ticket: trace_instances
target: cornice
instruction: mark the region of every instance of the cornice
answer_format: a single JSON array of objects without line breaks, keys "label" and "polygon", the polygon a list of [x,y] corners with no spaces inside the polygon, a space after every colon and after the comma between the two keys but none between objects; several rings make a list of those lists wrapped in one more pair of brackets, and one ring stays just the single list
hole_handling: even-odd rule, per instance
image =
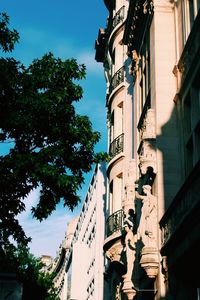
[{"label": "cornice", "polygon": [[151,0],[134,0],[130,2],[125,28],[123,40],[124,44],[128,45],[128,54],[130,57],[132,50],[136,49],[138,53],[139,49],[141,40],[141,36],[142,36],[146,27],[147,21],[151,22],[149,16],[153,15],[153,1]]}]

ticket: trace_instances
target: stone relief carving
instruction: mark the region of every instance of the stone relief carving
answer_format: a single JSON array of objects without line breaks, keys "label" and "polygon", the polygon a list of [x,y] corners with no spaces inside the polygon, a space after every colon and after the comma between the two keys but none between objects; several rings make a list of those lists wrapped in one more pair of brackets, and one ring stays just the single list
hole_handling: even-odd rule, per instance
[{"label": "stone relief carving", "polygon": [[156,137],[155,119],[155,113],[154,109],[148,109],[142,126],[141,129],[141,139],[155,139]]},{"label": "stone relief carving", "polygon": [[139,166],[141,174],[144,175],[146,174],[149,167],[151,167],[152,168],[154,173],[156,174],[157,173],[156,160],[156,154],[155,141],[153,140],[143,140],[141,143],[141,144],[138,151],[139,157],[139,162],[140,160]]},{"label": "stone relief carving", "polygon": [[139,57],[136,50],[133,50],[131,54],[132,54],[132,60],[131,73],[132,75],[136,75],[137,71],[139,70],[140,56]]},{"label": "stone relief carving", "polygon": [[121,241],[120,243],[119,241],[115,243],[110,249],[106,251],[106,255],[110,260],[111,261],[120,261],[121,259],[121,254],[123,250],[123,245],[122,247]]},{"label": "stone relief carving", "polygon": [[149,185],[144,185],[143,188],[144,195],[140,195],[136,190],[136,196],[137,200],[141,200],[143,204],[141,214],[140,224],[138,230],[145,246],[151,247],[155,247],[156,245],[156,230],[157,210],[157,198],[153,195],[151,193],[151,186]]}]

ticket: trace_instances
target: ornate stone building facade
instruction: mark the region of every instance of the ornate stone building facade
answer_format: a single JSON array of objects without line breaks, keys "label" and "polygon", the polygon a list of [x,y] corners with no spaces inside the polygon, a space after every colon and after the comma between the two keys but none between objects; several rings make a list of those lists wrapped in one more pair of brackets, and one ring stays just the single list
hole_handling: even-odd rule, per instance
[{"label": "ornate stone building facade", "polygon": [[104,242],[104,250],[106,259],[105,284],[106,296],[104,300],[135,299],[196,300],[200,299],[199,278],[191,269],[195,268],[198,272],[200,265],[200,200],[198,189],[200,182],[200,11],[200,0],[104,0],[108,13],[106,28],[100,29],[95,45],[97,62],[103,62],[107,86],[106,99],[108,134],[108,148],[110,159],[107,168],[107,206],[106,236]]}]

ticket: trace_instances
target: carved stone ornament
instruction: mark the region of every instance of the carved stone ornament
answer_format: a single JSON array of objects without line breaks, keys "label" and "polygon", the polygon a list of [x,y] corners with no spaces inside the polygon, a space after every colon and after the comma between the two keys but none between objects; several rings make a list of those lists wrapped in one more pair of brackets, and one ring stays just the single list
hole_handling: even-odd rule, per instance
[{"label": "carved stone ornament", "polygon": [[156,278],[158,274],[159,266],[159,261],[158,250],[155,248],[148,247],[144,247],[141,252],[141,258],[140,263],[142,268],[144,268],[146,272],[148,277],[151,278]]},{"label": "carved stone ornament", "polygon": [[106,255],[110,260],[111,261],[120,261],[121,259],[121,254],[123,250],[123,245],[122,247],[121,241],[116,242],[113,246],[112,244],[112,247],[108,250],[106,251]]},{"label": "carved stone ornament", "polygon": [[133,300],[135,298],[136,294],[136,290],[133,285],[132,281],[128,280],[127,281],[125,280],[123,284],[122,290],[124,294],[126,294],[128,300]]},{"label": "carved stone ornament", "polygon": [[154,139],[156,138],[156,134],[155,117],[155,113],[154,109],[148,109],[146,115],[144,119],[144,121],[140,130],[141,134],[141,139]]},{"label": "carved stone ornament", "polygon": [[150,15],[153,11],[153,1],[149,0],[146,0],[143,5],[143,13],[145,14],[149,13]]},{"label": "carved stone ornament", "polygon": [[136,75],[137,71],[139,70],[140,56],[139,57],[136,50],[133,50],[131,54],[132,54],[132,62],[131,71],[131,75],[134,75],[132,76]]},{"label": "carved stone ornament", "polygon": [[144,175],[147,173],[148,169],[148,168],[152,168],[155,175],[157,172],[157,167],[156,156],[155,141],[153,140],[143,140],[141,143],[141,144],[138,151],[139,157],[139,166],[141,174]]}]

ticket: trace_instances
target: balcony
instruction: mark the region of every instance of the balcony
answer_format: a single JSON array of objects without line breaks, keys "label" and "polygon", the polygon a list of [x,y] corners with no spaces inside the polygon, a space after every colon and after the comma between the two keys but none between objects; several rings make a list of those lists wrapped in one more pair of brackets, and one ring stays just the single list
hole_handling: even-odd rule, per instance
[{"label": "balcony", "polygon": [[113,90],[123,82],[124,82],[124,66],[122,66],[114,75],[111,80],[109,89],[109,93],[111,94]]},{"label": "balcony", "polygon": [[107,237],[111,236],[114,233],[118,231],[121,231],[123,226],[123,218],[124,214],[122,209],[121,209],[112,214],[107,220],[106,225],[106,231]]},{"label": "balcony", "polygon": [[124,21],[125,17],[125,6],[122,6],[116,13],[113,19],[112,24],[112,30],[119,24]]},{"label": "balcony", "polygon": [[123,152],[124,144],[124,135],[122,132],[122,134],[118,136],[118,137],[114,139],[110,145],[109,151],[109,155],[111,159],[117,155],[118,154],[122,152]]}]

